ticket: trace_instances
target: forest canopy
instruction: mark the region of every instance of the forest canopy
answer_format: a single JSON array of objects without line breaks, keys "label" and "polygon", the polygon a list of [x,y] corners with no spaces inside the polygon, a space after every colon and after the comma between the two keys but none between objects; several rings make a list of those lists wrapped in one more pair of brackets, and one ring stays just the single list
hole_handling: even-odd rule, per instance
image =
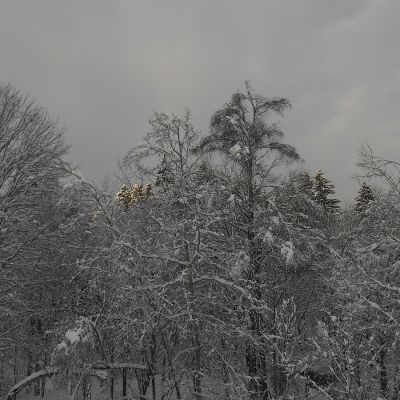
[{"label": "forest canopy", "polygon": [[243,90],[233,94],[211,117],[209,132],[199,133],[188,110],[179,115],[157,112],[149,118],[149,129],[140,144],[125,153],[118,165],[119,191],[87,181],[66,160],[67,151],[62,130],[45,111],[10,85],[0,85],[0,398],[11,399],[46,395],[49,385],[75,399],[93,398],[184,399],[301,399],[310,397],[332,399],[397,399],[400,391],[399,367],[400,237],[400,216],[399,162],[376,155],[368,145],[360,149],[358,182],[354,184],[358,194],[351,205],[342,207],[327,171],[302,169],[301,156],[274,120],[282,117],[291,104],[287,98],[261,96],[246,83]]}]

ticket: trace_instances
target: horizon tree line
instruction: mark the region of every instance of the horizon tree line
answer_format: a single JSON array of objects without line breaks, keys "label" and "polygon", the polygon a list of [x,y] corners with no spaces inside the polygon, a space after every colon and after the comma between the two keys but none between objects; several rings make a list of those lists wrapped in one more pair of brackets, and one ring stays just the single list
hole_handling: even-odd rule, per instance
[{"label": "horizon tree line", "polygon": [[[379,177],[385,179],[389,190],[373,190],[364,181],[352,207],[341,210],[334,186],[319,169],[314,176],[294,166],[301,158],[294,147],[284,142],[284,134],[275,123],[269,122],[273,115],[281,116],[290,105],[288,99],[261,97],[246,83],[244,92],[238,92],[212,116],[208,135],[202,137],[193,126],[189,110],[180,117],[156,112],[149,121],[150,128],[142,144],[129,151],[119,164],[123,185],[119,192],[87,182],[63,159],[67,153],[62,130],[40,109],[8,84],[0,88],[0,395],[4,395],[15,385],[13,396],[22,388],[18,382],[36,372],[37,379],[24,381],[36,397],[44,393],[46,374],[57,375],[72,397],[88,398],[93,377],[105,382],[110,399],[119,392],[153,400],[171,398],[279,399],[306,398],[312,390],[327,398],[368,399],[376,395],[395,399],[398,392],[397,363],[398,312],[392,301],[400,293],[397,269],[399,243],[397,163],[374,156],[370,148],[361,149],[360,162],[366,178]],[[287,168],[286,177],[276,173],[283,167]]]}]

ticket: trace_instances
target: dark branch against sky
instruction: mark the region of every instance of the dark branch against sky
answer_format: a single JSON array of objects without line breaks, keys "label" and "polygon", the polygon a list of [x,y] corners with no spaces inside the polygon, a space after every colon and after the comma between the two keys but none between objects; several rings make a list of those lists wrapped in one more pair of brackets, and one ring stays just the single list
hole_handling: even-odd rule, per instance
[{"label": "dark branch against sky", "polygon": [[400,0],[290,0],[236,1],[229,0],[133,1],[87,0],[83,1],[25,0],[0,0],[0,81],[13,83],[21,91],[30,95],[67,129],[66,140],[72,145],[70,156],[87,178],[98,181],[115,169],[117,159],[138,143],[148,128],[147,120],[155,110],[181,114],[186,106],[192,110],[195,126],[206,132],[211,114],[228,100],[233,92],[244,87],[244,81],[249,80],[257,92],[268,97],[280,96],[289,98],[294,106],[280,122],[288,143],[295,146],[306,161],[305,167],[311,171],[322,169],[335,184],[340,198],[350,200],[358,190],[357,185],[350,177],[354,173],[360,144],[368,142],[377,153],[399,160],[400,148]]}]

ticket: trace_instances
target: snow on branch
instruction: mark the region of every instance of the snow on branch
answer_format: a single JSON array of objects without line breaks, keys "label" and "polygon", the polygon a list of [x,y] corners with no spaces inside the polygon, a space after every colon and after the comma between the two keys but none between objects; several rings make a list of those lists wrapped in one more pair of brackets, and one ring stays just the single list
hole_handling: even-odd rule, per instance
[{"label": "snow on branch", "polygon": [[25,387],[29,385],[33,382],[39,379],[46,377],[50,377],[59,373],[61,369],[58,367],[47,367],[28,376],[19,382],[10,389],[6,398],[6,400],[15,400],[18,393]]},{"label": "snow on branch", "polygon": [[[91,375],[100,378],[105,379],[108,377],[104,375],[104,370],[121,370],[125,369],[146,371],[149,369],[146,365],[134,363],[105,363],[101,361],[98,361],[87,366],[87,368],[79,369],[74,372],[78,373],[85,372]],[[21,390],[35,381],[39,380],[39,379],[51,377],[59,374],[63,371],[58,367],[47,367],[30,375],[19,382],[10,389],[5,400],[16,400],[16,396]]]}]

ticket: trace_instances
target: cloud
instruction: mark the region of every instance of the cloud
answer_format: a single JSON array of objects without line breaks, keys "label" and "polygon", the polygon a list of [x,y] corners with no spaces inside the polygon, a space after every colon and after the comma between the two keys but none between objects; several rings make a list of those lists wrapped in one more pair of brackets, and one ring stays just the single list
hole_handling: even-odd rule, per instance
[{"label": "cloud", "polygon": [[51,0],[34,1],[3,1],[0,17],[0,47],[2,51],[0,79],[13,82],[23,91],[27,92],[67,126],[67,141],[72,144],[71,157],[76,162],[81,162],[85,175],[96,180],[114,168],[116,160],[139,141],[147,129],[147,122],[153,111],[182,112],[186,105],[190,107],[198,127],[207,131],[210,115],[249,79],[259,93],[269,96],[286,96],[293,102],[293,108],[281,122],[289,143],[296,145],[311,170],[322,169],[334,181],[341,196],[350,199],[357,190],[349,177],[359,144],[368,141],[383,154],[396,154],[400,147],[397,139],[399,122],[400,40],[398,19],[400,4],[397,0],[276,1],[255,0],[251,2],[174,0],[162,1],[97,0],[58,2]]}]

